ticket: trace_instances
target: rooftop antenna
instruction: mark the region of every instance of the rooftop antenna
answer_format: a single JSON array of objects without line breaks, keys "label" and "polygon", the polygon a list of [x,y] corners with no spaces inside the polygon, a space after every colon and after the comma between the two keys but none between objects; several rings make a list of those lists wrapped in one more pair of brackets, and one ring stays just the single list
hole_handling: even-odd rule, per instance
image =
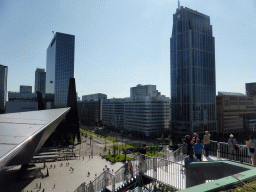
[{"label": "rooftop antenna", "polygon": [[54,36],[54,31],[52,31],[52,32]]},{"label": "rooftop antenna", "polygon": [[180,9],[180,1],[178,0],[178,9]]}]

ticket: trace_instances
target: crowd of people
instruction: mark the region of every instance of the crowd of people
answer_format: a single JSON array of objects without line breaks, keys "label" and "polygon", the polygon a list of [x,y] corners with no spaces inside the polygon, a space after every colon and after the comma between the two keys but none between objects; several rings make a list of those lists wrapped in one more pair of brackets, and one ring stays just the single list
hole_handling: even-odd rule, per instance
[{"label": "crowd of people", "polygon": [[[195,134],[191,140],[190,135],[186,135],[184,141],[183,139],[183,144],[179,144],[182,148],[183,157],[185,164],[187,164],[191,162],[195,162],[202,161],[203,148],[205,152],[204,154],[206,158],[207,157],[209,156],[210,140],[210,133],[206,130],[205,133],[202,143],[197,133],[193,133]],[[235,155],[237,155],[239,150],[239,146],[237,146],[238,143],[233,134],[230,134],[228,141],[228,147],[229,159],[233,160],[237,160]],[[250,136],[248,141],[246,143],[247,149],[248,147],[249,164],[255,165],[256,161],[256,154],[255,150],[256,146],[256,142],[253,136]]]}]

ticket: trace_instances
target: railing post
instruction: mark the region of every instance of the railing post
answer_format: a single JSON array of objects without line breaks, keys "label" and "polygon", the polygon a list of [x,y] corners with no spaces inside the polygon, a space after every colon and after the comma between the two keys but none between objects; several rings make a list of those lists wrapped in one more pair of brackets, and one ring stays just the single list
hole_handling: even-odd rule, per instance
[{"label": "railing post", "polygon": [[112,180],[112,192],[115,192],[115,179],[114,175],[112,175],[113,179]]}]

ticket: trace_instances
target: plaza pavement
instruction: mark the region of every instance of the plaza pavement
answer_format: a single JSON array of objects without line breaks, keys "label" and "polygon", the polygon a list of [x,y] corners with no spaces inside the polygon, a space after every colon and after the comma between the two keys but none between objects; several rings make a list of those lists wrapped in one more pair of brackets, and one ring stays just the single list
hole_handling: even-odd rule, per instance
[{"label": "plaza pavement", "polygon": [[[77,157],[76,160],[69,160],[45,163],[49,171],[49,177],[42,179],[41,178],[35,179],[26,187],[23,190],[24,192],[29,191],[37,191],[37,192],[45,190],[45,192],[51,191],[72,192],[84,182],[87,184],[95,179],[95,173],[98,177],[103,171],[104,165],[110,166],[110,170],[116,171],[123,166],[123,163],[118,162],[112,165],[109,161],[104,160],[98,155],[104,155],[103,150],[105,146],[105,139],[101,138],[94,137],[92,141],[93,147],[93,159],[91,155],[90,140],[88,139],[80,145],[76,145],[75,149],[73,151],[76,155],[80,155],[80,158]],[[36,182],[39,186],[41,181],[41,190],[36,188]],[[36,166],[39,167],[43,167],[43,163],[37,163]],[[113,150],[108,146],[112,146],[110,142],[107,142],[107,148]],[[42,173],[46,174],[47,170],[46,168],[42,170]],[[70,167],[74,168],[74,172],[70,171]],[[90,173],[90,177],[88,177],[88,170]],[[50,168],[51,165],[57,168]],[[67,168],[66,163],[70,163]],[[60,166],[62,162],[63,166],[61,168]],[[108,151],[104,153],[108,154]],[[55,189],[53,187],[55,183]],[[68,150],[72,151],[71,149]]]},{"label": "plaza pavement", "polygon": [[[23,191],[41,191],[45,190],[45,192],[51,191],[72,192],[84,182],[87,184],[95,179],[95,173],[98,177],[103,171],[104,165],[110,166],[110,169],[116,171],[123,166],[123,163],[118,162],[112,165],[107,161],[98,156],[91,158],[88,157],[82,158],[75,160],[63,161],[46,163],[49,171],[49,177],[43,178],[44,179],[38,178],[33,180],[28,186],[23,189]],[[39,186],[41,182],[41,190],[36,189],[36,182]],[[40,163],[35,165],[39,166],[37,167],[42,167],[44,164]],[[42,170],[42,173],[46,174],[46,168]],[[51,164],[57,168],[49,168]],[[74,168],[73,173],[70,169],[70,167]],[[90,172],[90,176],[88,178],[88,171]],[[60,165],[62,162],[63,166],[61,168]],[[66,166],[66,163],[69,163],[69,166]],[[55,183],[55,189],[53,187]]]}]

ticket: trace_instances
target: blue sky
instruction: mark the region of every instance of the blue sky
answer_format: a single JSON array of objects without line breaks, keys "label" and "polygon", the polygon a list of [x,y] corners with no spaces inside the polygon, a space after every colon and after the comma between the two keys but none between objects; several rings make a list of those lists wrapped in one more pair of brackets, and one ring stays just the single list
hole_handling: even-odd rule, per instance
[{"label": "blue sky", "polygon": [[[130,88],[139,84],[149,84],[156,85],[158,90],[164,95],[170,97],[170,41],[173,16],[178,5],[177,0],[86,0],[67,1],[59,0],[26,0],[22,1],[16,0],[0,0],[0,64],[8,66],[8,91],[19,91],[19,85],[32,85],[34,89],[35,68],[46,68],[46,50],[53,36],[52,31],[75,35],[75,68],[76,88],[79,96],[88,94],[101,93],[107,94],[109,98],[121,98],[130,96]],[[215,42],[216,64],[216,91],[224,91],[245,93],[245,83],[256,82],[256,70],[255,66],[256,60],[256,1],[252,0],[241,1],[237,0],[181,0],[180,4],[210,16]]]}]

